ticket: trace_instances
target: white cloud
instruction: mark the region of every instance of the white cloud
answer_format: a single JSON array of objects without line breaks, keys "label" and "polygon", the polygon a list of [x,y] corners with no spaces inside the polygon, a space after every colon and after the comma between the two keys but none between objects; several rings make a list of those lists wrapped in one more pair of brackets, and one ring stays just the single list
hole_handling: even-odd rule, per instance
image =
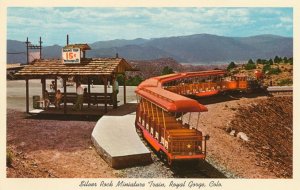
[{"label": "white cloud", "polygon": [[284,17],[280,17],[280,21],[282,21],[284,23],[292,23],[293,22],[293,18],[292,17],[282,16]]},{"label": "white cloud", "polygon": [[282,27],[282,34],[287,33],[291,34],[290,30],[293,26],[291,11],[283,11],[278,8],[9,8],[8,15],[8,36],[15,39],[19,36],[23,36],[22,32],[25,31],[32,35],[42,35],[54,39],[67,33],[79,36],[75,38],[86,38],[86,41],[109,40],[119,38],[129,39],[141,37],[144,38],[152,38],[166,36],[183,35],[201,33],[210,33],[222,35],[228,34],[232,36],[237,36],[248,35],[251,31],[254,35],[256,31],[262,30],[266,27],[270,30]]}]

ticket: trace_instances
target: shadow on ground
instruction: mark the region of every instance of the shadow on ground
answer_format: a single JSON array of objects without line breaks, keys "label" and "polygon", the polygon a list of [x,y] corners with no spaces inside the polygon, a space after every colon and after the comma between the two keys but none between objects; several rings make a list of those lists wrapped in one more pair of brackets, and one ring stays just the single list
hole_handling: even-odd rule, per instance
[{"label": "shadow on ground", "polygon": [[29,115],[25,118],[28,119],[46,120],[51,120],[68,121],[97,121],[103,116],[87,115],[71,115],[65,114],[67,115],[56,114],[53,114],[49,115]]},{"label": "shadow on ground", "polygon": [[178,161],[174,163],[170,169],[173,171],[174,175],[174,177],[179,178],[225,178],[227,177],[213,166],[204,160],[199,160],[201,161]]},{"label": "shadow on ground", "polygon": [[91,114],[90,112],[85,112],[84,110],[79,113],[73,110],[69,111],[65,114],[52,112],[51,113],[47,113],[37,114],[27,115],[26,118],[31,119],[46,120],[50,120],[71,121],[98,121],[103,115],[114,116],[124,116],[133,113],[135,114],[137,104],[135,103],[129,103],[120,106],[119,105],[117,109],[110,109],[109,108],[108,113],[99,113],[99,115],[93,114],[95,113]]},{"label": "shadow on ground", "polygon": [[137,103],[127,103],[127,104],[119,106],[118,109],[112,110],[110,111],[106,114],[104,115],[113,116],[123,116],[133,113],[135,114],[137,105]]},{"label": "shadow on ground", "polygon": [[206,105],[218,103],[230,101],[234,100],[238,100],[241,98],[255,98],[263,96],[269,96],[269,94],[262,90],[257,90],[257,91],[250,93],[248,93],[236,91],[231,92],[223,93],[208,97],[204,97],[190,96],[192,98],[196,100],[200,103],[204,105]]}]

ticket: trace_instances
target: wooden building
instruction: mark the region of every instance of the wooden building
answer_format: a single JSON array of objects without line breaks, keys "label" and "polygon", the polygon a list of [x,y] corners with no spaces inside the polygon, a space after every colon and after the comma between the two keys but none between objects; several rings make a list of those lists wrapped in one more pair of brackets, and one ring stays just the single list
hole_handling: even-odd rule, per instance
[{"label": "wooden building", "polygon": [[[76,83],[82,81],[87,81],[88,87],[88,100],[87,98],[88,107],[93,103],[98,105],[98,103],[103,104],[107,113],[107,106],[112,101],[115,108],[116,106],[116,98],[117,96],[115,88],[110,95],[107,90],[108,82],[113,85],[118,74],[124,75],[125,81],[123,94],[124,96],[124,104],[126,104],[126,71],[131,71],[134,69],[122,58],[85,58],[85,51],[91,48],[86,44],[76,44],[72,45],[68,45],[64,48],[80,48],[80,63],[64,63],[64,59],[41,59],[37,60],[26,66],[14,75],[26,81],[26,112],[29,113],[29,85],[30,79],[41,79],[42,87],[42,93],[44,98],[44,92],[46,88],[46,80],[50,79],[55,81],[55,92],[57,89],[57,81],[60,77],[63,81],[63,112],[65,115],[68,111],[67,104],[75,100],[76,94],[67,92],[67,82],[68,78],[72,77]],[[90,87],[93,81],[100,80],[104,86],[104,92],[92,93]]]}]

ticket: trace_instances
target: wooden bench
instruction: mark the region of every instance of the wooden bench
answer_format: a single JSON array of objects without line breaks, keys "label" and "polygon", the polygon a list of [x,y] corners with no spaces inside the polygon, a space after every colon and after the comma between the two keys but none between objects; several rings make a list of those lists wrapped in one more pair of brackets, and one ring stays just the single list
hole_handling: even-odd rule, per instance
[{"label": "wooden bench", "polygon": [[[105,96],[105,93],[92,93],[84,95],[83,103],[89,103],[95,105],[101,104],[105,104],[105,100],[108,105],[113,105],[113,93],[107,93]],[[77,94],[75,93],[67,93],[66,102],[67,103],[71,103],[75,104],[77,100]],[[55,93],[51,92],[49,94],[49,99],[51,103],[54,103],[55,99]],[[62,98],[61,103],[64,103],[64,93],[62,93]]]}]

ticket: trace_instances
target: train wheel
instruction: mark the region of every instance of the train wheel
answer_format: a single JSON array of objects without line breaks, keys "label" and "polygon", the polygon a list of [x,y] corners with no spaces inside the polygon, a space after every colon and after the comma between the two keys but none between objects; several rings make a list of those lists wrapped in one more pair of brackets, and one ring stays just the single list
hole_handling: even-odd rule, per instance
[{"label": "train wheel", "polygon": [[141,130],[140,127],[136,126],[136,132],[140,135],[141,134]]},{"label": "train wheel", "polygon": [[173,160],[168,157],[167,159],[169,167],[170,166],[172,166],[173,162]]},{"label": "train wheel", "polygon": [[160,160],[164,162],[165,163],[167,163],[167,156],[161,149],[159,152],[159,156]]}]

